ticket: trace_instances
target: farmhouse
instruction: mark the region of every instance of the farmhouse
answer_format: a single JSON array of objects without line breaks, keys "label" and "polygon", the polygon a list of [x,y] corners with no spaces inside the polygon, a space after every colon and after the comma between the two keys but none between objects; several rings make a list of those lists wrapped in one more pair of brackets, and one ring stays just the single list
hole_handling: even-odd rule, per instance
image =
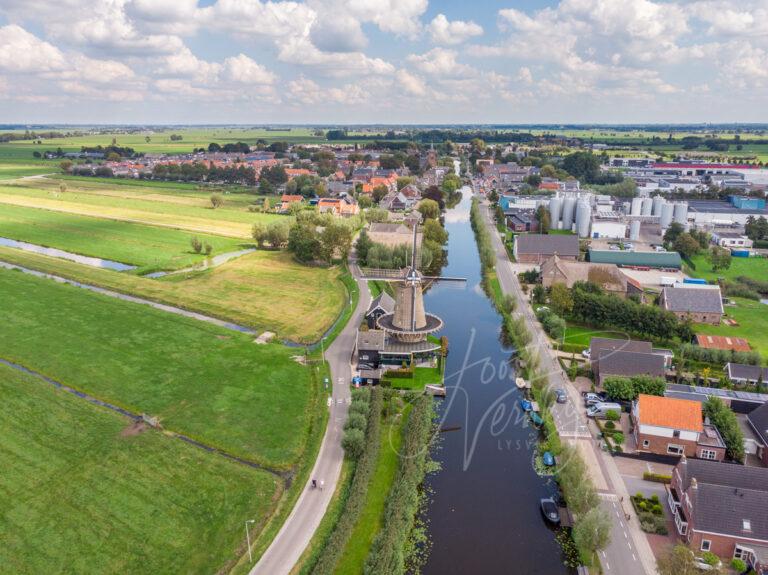
[{"label": "farmhouse", "polygon": [[716,427],[703,424],[702,405],[699,401],[641,394],[633,404],[632,417],[637,451],[665,455],[682,455],[720,461],[725,457],[725,445]]},{"label": "farmhouse", "polygon": [[567,235],[556,235],[530,234],[517,236],[514,243],[513,253],[516,260],[522,263],[534,263],[539,264],[555,255],[564,260],[576,260],[579,255],[579,240],[577,236]]},{"label": "farmhouse", "polygon": [[682,320],[689,319],[694,322],[711,324],[716,325],[720,324],[724,312],[720,287],[707,288],[681,287],[665,287],[662,291],[659,302],[662,308],[673,313]]},{"label": "farmhouse", "polygon": [[573,287],[574,283],[588,281],[602,287],[606,292],[623,297],[627,294],[628,284],[626,276],[614,264],[596,264],[585,262],[578,262],[563,260],[557,254],[543,262],[541,269],[542,284],[548,288],[557,283],[565,284],[569,288]]},{"label": "farmhouse", "polygon": [[749,568],[762,575],[768,571],[768,469],[748,466],[743,466],[683,457],[674,469],[668,493],[668,503],[673,513],[677,532],[686,543],[699,552],[709,551],[728,561],[732,558],[742,559]]},{"label": "farmhouse", "polygon": [[593,364],[593,370],[601,386],[606,378],[612,376],[630,377],[640,375],[663,378],[665,377],[665,356],[661,353],[616,350],[605,352],[600,356],[596,372]]},{"label": "farmhouse", "polygon": [[[411,245],[413,238],[413,229],[404,223],[379,223],[375,222],[370,224],[370,227],[367,233],[371,241],[393,247],[399,245]],[[420,242],[422,233],[418,231],[417,238],[417,242]]]}]

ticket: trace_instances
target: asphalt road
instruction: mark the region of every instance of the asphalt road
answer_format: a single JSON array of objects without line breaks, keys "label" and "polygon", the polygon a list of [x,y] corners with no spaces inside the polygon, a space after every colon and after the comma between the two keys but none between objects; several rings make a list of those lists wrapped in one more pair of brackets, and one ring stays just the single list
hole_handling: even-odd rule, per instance
[{"label": "asphalt road", "polygon": [[[515,315],[522,315],[531,329],[532,342],[528,345],[538,353],[542,370],[548,375],[551,388],[564,388],[568,394],[567,404],[553,404],[552,413],[561,436],[589,442],[594,450],[581,397],[573,386],[568,384],[567,376],[562,369],[549,343],[549,339],[537,319],[521,287],[500,237],[495,231],[495,224],[484,200],[481,211],[490,230],[497,261],[496,272],[504,293],[512,294],[516,298],[517,304]],[[641,555],[637,550],[638,542],[635,538],[644,537],[637,528],[629,529],[618,501],[625,491],[622,483],[619,496],[615,492],[600,494],[611,501],[602,503],[612,520],[611,543],[601,554],[601,560],[606,572],[617,572],[623,575],[650,575],[656,571],[651,567],[653,560],[646,540],[638,541],[643,550]],[[600,467],[608,485],[614,485],[618,472],[613,461],[606,462],[601,453],[596,452],[596,457],[603,462]],[[614,465],[614,477],[602,466]]]},{"label": "asphalt road", "polygon": [[[370,295],[365,281],[358,280],[360,299],[351,319],[332,344],[325,351],[325,358],[329,364],[332,376],[333,392],[327,429],[314,467],[310,476],[310,481],[305,487],[288,518],[270,546],[250,572],[251,575],[288,575],[309,543],[325,512],[335,490],[340,474],[344,455],[341,442],[350,396],[351,368],[351,356],[359,323],[370,303]],[[311,488],[311,478],[317,479],[318,489]],[[351,260],[350,266],[354,274],[357,268]],[[324,488],[319,487],[321,480]]]}]

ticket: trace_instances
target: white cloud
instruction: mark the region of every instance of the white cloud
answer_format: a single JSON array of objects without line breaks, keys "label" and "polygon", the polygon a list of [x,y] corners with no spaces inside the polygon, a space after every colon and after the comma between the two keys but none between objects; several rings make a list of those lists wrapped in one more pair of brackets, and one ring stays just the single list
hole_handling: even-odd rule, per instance
[{"label": "white cloud", "polygon": [[460,21],[462,20],[449,21],[445,15],[441,13],[434,18],[429,25],[428,29],[432,42],[436,44],[453,45],[462,43],[472,37],[483,35],[483,30],[481,26],[472,21]]},{"label": "white cloud", "polygon": [[361,52],[341,53],[334,53],[324,52],[315,47],[307,37],[288,38],[282,45],[278,53],[278,59],[284,62],[311,68],[317,73],[322,75],[339,77],[350,76],[363,76],[367,74],[380,75],[388,75],[394,72],[394,66],[380,58],[371,58]]},{"label": "white cloud", "polygon": [[223,68],[224,72],[224,77],[231,81],[243,84],[273,84],[275,81],[275,75],[264,67],[242,53],[237,56],[225,59]]},{"label": "white cloud", "polygon": [[533,84],[533,77],[531,71],[528,67],[523,66],[519,70],[516,79],[517,81],[527,85]]},{"label": "white cloud", "polygon": [[427,89],[423,80],[419,77],[410,73],[406,70],[398,70],[396,77],[397,84],[408,94],[415,96],[423,96],[427,94]]},{"label": "white cloud", "polygon": [[316,12],[306,5],[296,2],[262,2],[258,0],[218,0],[213,6],[203,9],[201,18],[205,20],[206,24],[211,28],[238,33],[246,37],[261,36],[271,38],[285,39],[293,35],[307,36],[310,28],[316,17]]},{"label": "white cloud", "polygon": [[312,26],[310,35],[312,43],[320,50],[331,52],[353,52],[362,50],[367,46],[368,40],[363,32],[359,21],[347,14],[333,13],[322,16]]},{"label": "white cloud", "polygon": [[312,105],[324,102],[328,102],[336,104],[358,105],[363,103],[368,100],[369,94],[361,86],[354,84],[348,84],[341,86],[333,86],[326,88],[321,87],[318,83],[302,75],[300,77],[289,82],[287,88],[287,95],[290,100],[305,105]]},{"label": "white cloud", "polygon": [[41,40],[17,25],[0,27],[0,70],[12,72],[29,73],[46,72],[65,69],[66,65],[64,56],[60,50],[54,46]]},{"label": "white cloud", "polygon": [[425,53],[420,55],[411,54],[407,57],[407,61],[420,71],[426,74],[437,76],[449,76],[469,75],[474,72],[471,67],[460,63],[456,61],[457,52],[454,50],[436,47]]}]

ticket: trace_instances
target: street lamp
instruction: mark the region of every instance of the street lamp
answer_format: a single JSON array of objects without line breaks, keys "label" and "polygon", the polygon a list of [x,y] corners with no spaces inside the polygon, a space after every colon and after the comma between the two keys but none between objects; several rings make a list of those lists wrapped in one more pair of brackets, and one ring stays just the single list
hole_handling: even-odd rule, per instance
[{"label": "street lamp", "polygon": [[249,563],[253,563],[252,556],[251,545],[249,532],[248,525],[254,523],[255,523],[255,519],[245,520],[245,528],[246,532],[248,549],[249,559]]}]

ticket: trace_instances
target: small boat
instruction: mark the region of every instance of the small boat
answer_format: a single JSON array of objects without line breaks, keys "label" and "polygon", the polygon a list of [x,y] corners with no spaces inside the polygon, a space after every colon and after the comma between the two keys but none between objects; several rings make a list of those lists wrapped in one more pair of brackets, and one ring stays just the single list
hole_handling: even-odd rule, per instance
[{"label": "small boat", "polygon": [[545,451],[542,456],[542,460],[545,466],[552,467],[555,463],[555,461],[553,456],[549,451]]},{"label": "small boat", "polygon": [[544,498],[540,500],[540,506],[541,510],[547,521],[551,523],[556,525],[560,523],[560,517],[557,505],[552,498]]},{"label": "small boat", "polygon": [[446,397],[446,389],[442,386],[429,384],[425,386],[425,393],[433,396]]},{"label": "small boat", "polygon": [[523,411],[527,412],[531,411],[532,407],[532,405],[530,401],[524,399],[520,399],[520,406],[523,410]]},{"label": "small boat", "polygon": [[524,389],[526,387],[526,383],[524,379],[520,377],[517,377],[515,381],[516,386],[520,389]]},{"label": "small boat", "polygon": [[537,413],[533,411],[529,414],[531,415],[531,419],[534,425],[539,426],[543,425],[543,420],[541,416]]}]

